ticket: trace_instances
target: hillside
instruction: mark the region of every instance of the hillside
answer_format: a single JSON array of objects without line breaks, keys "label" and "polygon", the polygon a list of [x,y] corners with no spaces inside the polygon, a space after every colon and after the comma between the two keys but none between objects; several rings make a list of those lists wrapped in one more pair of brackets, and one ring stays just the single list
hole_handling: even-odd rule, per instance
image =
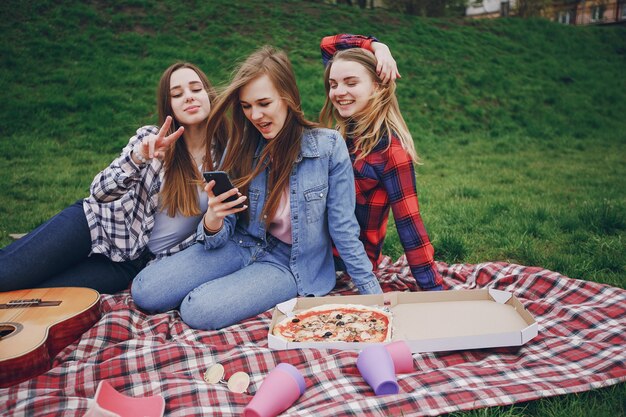
[{"label": "hillside", "polygon": [[[570,27],[543,20],[504,19],[485,21],[423,19],[382,10],[362,10],[315,1],[240,1],[218,0],[191,2],[143,0],[111,1],[29,1],[7,0],[0,2],[0,92],[0,247],[10,243],[9,233],[29,231],[77,199],[86,196],[93,176],[111,162],[139,126],[156,122],[155,101],[157,82],[163,70],[177,60],[190,61],[202,67],[217,86],[226,82],[234,62],[266,43],[286,50],[293,61],[308,118],[316,120],[324,100],[321,60],[318,47],[321,37],[336,33],[373,34],[391,47],[403,78],[397,83],[400,104],[423,162],[417,169],[421,213],[440,262],[454,263],[507,262],[540,266],[569,276],[626,288],[626,77],[626,27]],[[614,415],[623,409],[626,383],[609,389],[536,402],[509,411],[474,414],[482,416],[545,415]],[[383,251],[395,258],[403,252],[392,225]]]},{"label": "hillside", "polygon": [[5,135],[21,132],[24,126],[33,126],[55,139],[56,123],[68,124],[50,116],[71,113],[79,125],[88,119],[96,130],[90,137],[99,141],[112,134],[121,140],[127,133],[127,126],[136,126],[138,117],[150,120],[155,86],[161,71],[174,60],[189,60],[201,66],[218,83],[225,81],[233,62],[263,44],[272,44],[288,51],[296,67],[308,116],[315,118],[323,100],[318,44],[321,36],[341,32],[373,34],[392,47],[403,76],[398,94],[415,136],[448,137],[468,132],[485,131],[491,136],[516,134],[543,139],[563,135],[584,138],[607,132],[623,132],[626,106],[623,72],[626,62],[626,29],[611,27],[569,27],[542,20],[450,21],[421,19],[380,10],[361,10],[303,1],[272,2],[258,1],[236,2],[217,0],[189,6],[177,2],[123,1],[66,2],[62,7],[53,2],[2,2],[0,12],[11,19],[2,19],[2,80],[5,97],[2,104],[2,130]]}]

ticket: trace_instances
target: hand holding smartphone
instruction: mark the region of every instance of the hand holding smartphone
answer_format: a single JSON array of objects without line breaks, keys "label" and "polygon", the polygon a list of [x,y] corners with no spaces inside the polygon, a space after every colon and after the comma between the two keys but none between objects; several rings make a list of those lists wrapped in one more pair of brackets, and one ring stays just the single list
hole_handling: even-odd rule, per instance
[{"label": "hand holding smartphone", "polygon": [[[228,191],[234,187],[231,182],[226,172],[220,171],[212,171],[208,172],[203,172],[203,177],[207,183],[214,179],[215,185],[213,191],[216,196]],[[237,195],[233,195],[224,200],[226,202],[236,201],[239,197]],[[243,208],[245,204],[241,203],[232,208]]]}]

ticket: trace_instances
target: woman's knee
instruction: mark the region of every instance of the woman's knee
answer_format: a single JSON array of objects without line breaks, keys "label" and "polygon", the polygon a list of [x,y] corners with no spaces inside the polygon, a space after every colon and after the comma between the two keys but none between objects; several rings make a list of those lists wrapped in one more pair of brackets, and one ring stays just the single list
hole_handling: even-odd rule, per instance
[{"label": "woman's knee", "polygon": [[136,305],[140,308],[146,310],[150,310],[147,305],[149,300],[152,298],[149,294],[145,294],[150,290],[150,286],[146,286],[144,281],[144,277],[141,271],[134,279],[131,286],[131,295]]},{"label": "woman's knee", "polygon": [[218,297],[209,297],[201,296],[194,290],[184,298],[180,306],[180,315],[182,320],[189,326],[194,329],[211,330],[218,330],[238,322],[247,317],[240,317],[232,312],[232,306],[228,306]]},{"label": "woman's knee", "polygon": [[214,312],[208,300],[203,303],[200,301],[195,301],[191,295],[187,295],[182,302],[179,310],[181,318],[187,325],[194,329],[211,330],[215,330],[220,329],[215,318]]},{"label": "woman's knee", "polygon": [[154,312],[167,311],[163,307],[163,303],[161,299],[163,295],[163,287],[151,281],[149,276],[146,276],[144,268],[134,279],[131,286],[131,295],[136,305],[143,310]]}]

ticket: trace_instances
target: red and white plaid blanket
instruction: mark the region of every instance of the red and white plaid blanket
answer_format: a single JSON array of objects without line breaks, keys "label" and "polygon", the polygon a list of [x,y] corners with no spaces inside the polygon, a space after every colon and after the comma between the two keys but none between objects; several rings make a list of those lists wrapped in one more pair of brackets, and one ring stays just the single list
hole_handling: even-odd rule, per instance
[{"label": "red and white plaid blanket", "polygon": [[[356,369],[357,352],[313,349],[275,351],[268,348],[266,339],[270,316],[268,312],[220,331],[199,331],[188,328],[175,312],[149,316],[137,310],[128,292],[103,296],[103,318],[90,330],[57,355],[51,371],[7,389],[0,389],[0,415],[82,416],[88,408],[100,380],[108,380],[118,391],[130,396],[162,395],[165,399],[167,416],[223,416],[240,415],[270,370],[283,361],[299,368],[307,383],[306,391],[284,416],[407,416],[432,415],[526,401],[544,397],[583,391],[626,381],[626,290],[571,278],[540,268],[498,263],[447,265],[439,262],[439,268],[449,289],[494,288],[514,293],[539,323],[539,336],[521,347],[415,354],[416,368],[415,373],[399,375],[400,395],[376,397]],[[224,384],[210,385],[203,380],[203,372],[213,363],[222,363],[227,377],[240,370],[251,375],[250,393],[232,394]],[[414,289],[405,260],[401,258],[394,264],[385,264],[378,275],[385,291]],[[356,293],[347,279],[341,279],[334,294]]]}]

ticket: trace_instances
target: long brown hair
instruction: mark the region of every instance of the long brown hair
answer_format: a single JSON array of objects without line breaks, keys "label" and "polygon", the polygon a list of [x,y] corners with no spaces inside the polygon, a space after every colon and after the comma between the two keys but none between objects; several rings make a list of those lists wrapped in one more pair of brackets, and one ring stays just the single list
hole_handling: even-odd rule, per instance
[{"label": "long brown hair", "polygon": [[[396,134],[403,147],[415,162],[419,163],[419,158],[416,153],[412,136],[400,111],[398,101],[395,93],[396,87],[395,81],[391,81],[387,84],[383,84],[376,72],[377,61],[374,55],[369,51],[359,48],[354,48],[337,52],[327,66],[325,71],[324,78],[326,97],[324,105],[320,113],[320,120],[323,125],[330,127],[336,122],[337,128],[343,137],[354,137],[356,150],[360,152],[359,159],[365,158],[377,146],[386,135]],[[348,118],[343,118],[334,107],[329,97],[330,87],[329,76],[333,63],[341,60],[354,62],[363,66],[377,86],[376,90],[370,99],[368,106],[360,112]]]},{"label": "long brown hair", "polygon": [[[288,184],[289,177],[293,164],[299,155],[301,140],[304,128],[311,128],[317,125],[305,119],[301,106],[301,100],[292,66],[286,54],[269,46],[264,46],[250,55],[236,70],[233,79],[216,100],[208,123],[207,134],[209,138],[213,137],[222,125],[229,123],[230,139],[226,148],[222,169],[227,171],[242,194],[247,195],[249,184],[262,170],[271,165],[268,180],[268,195],[263,212],[267,226],[275,214],[283,191]],[[241,106],[239,96],[240,90],[249,83],[264,75],[268,76],[287,107],[287,115],[282,129],[273,139],[265,141],[261,134],[246,117]],[[253,167],[254,157],[257,148],[262,141],[267,142],[254,169]],[[230,111],[230,118],[225,117]],[[215,152],[216,156],[223,156]]]},{"label": "long brown hair", "polygon": [[[178,213],[187,216],[201,215],[197,192],[197,185],[202,183],[202,179],[190,154],[185,144],[185,134],[178,140],[165,153],[163,161],[164,167],[164,184],[160,194],[163,211],[167,210],[168,216],[173,217]],[[180,126],[174,115],[171,105],[170,80],[172,73],[181,68],[187,68],[193,70],[199,77],[209,97],[209,102],[213,103],[216,97],[216,91],[204,73],[195,65],[185,62],[177,62],[166,69],[160,80],[157,93],[158,123],[161,127],[167,116],[172,116],[172,122],[168,134],[174,133]],[[217,137],[214,142],[216,147],[224,147],[227,136],[225,130],[220,130],[215,133]],[[209,152],[209,141],[206,141],[207,153]]]}]

